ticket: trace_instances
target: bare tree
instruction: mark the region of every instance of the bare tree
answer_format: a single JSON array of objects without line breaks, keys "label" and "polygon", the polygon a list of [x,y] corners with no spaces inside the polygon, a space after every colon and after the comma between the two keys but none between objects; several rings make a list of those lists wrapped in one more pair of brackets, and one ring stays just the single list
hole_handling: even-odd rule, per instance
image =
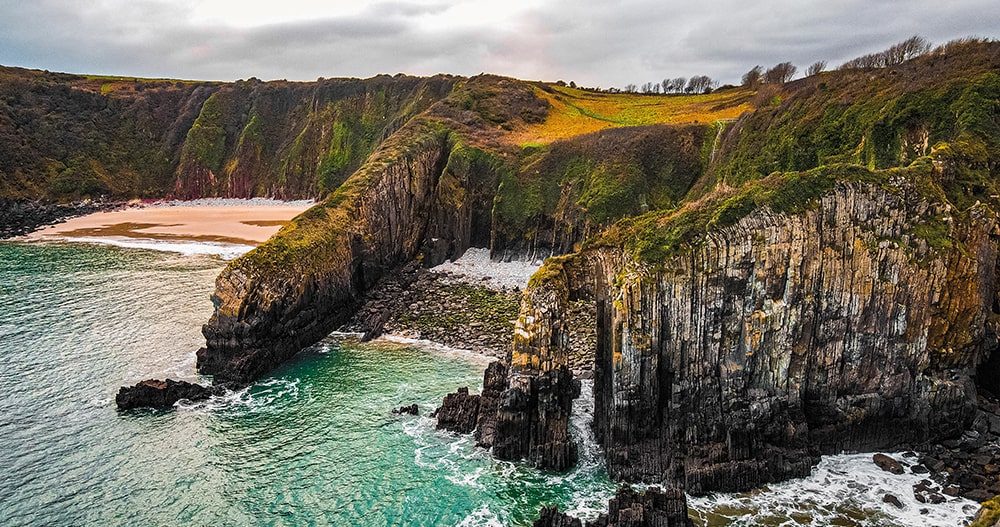
[{"label": "bare tree", "polygon": [[782,84],[789,81],[793,77],[797,70],[797,68],[790,62],[782,62],[767,70],[764,74],[764,82],[771,84]]},{"label": "bare tree", "polygon": [[638,90],[635,84],[626,84],[623,91],[627,93],[634,93]]},{"label": "bare tree", "polygon": [[661,83],[662,91],[664,93],[670,93],[672,90],[672,81],[669,79],[663,79]]},{"label": "bare tree", "polygon": [[886,66],[900,64],[906,61],[924,54],[930,50],[930,43],[921,37],[917,36],[913,36],[906,40],[892,46],[884,52]]},{"label": "bare tree", "polygon": [[883,51],[858,57],[841,65],[840,69],[848,69],[852,68],[867,69],[881,68],[896,65],[925,54],[931,49],[930,43],[921,37],[915,36],[894,45]]},{"label": "bare tree", "polygon": [[716,83],[710,77],[703,75],[697,75],[699,76],[694,76],[689,79],[687,86],[684,91],[688,93],[705,93],[711,90]]},{"label": "bare tree", "polygon": [[676,77],[671,82],[671,92],[679,93],[683,91],[687,83],[687,79],[684,77]]},{"label": "bare tree", "polygon": [[808,77],[817,75],[825,70],[827,63],[825,60],[821,60],[814,63],[807,68],[806,72],[806,76]]},{"label": "bare tree", "polygon": [[755,88],[759,86],[762,81],[762,66],[757,65],[742,76],[742,86],[750,88]]}]

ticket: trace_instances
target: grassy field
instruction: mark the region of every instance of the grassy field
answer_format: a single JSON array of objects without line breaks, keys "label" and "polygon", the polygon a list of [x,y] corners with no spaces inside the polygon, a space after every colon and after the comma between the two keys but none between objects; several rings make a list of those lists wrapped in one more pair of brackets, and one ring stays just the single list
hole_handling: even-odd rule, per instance
[{"label": "grassy field", "polygon": [[510,138],[519,145],[546,144],[558,140],[611,128],[663,124],[711,123],[719,120],[736,118],[746,111],[752,111],[750,100],[754,91],[740,88],[721,90],[711,94],[695,95],[654,95],[597,93],[549,84],[545,89],[536,86],[536,95],[548,101],[550,105],[548,116],[543,123],[533,124],[515,131]]}]

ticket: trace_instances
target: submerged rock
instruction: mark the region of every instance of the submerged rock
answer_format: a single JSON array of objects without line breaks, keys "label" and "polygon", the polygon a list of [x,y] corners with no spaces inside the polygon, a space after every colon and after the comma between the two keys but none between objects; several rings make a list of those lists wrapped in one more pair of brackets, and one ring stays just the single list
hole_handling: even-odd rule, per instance
[{"label": "submerged rock", "polygon": [[401,414],[419,415],[419,410],[418,405],[414,403],[408,406],[402,406],[398,408],[392,410],[392,414]]},{"label": "submerged rock", "polygon": [[172,406],[178,401],[184,399],[193,401],[202,400],[222,393],[222,389],[215,387],[207,387],[194,383],[183,381],[149,379],[142,381],[131,387],[121,387],[116,397],[116,404],[120,410],[126,410],[138,408],[168,408]]}]

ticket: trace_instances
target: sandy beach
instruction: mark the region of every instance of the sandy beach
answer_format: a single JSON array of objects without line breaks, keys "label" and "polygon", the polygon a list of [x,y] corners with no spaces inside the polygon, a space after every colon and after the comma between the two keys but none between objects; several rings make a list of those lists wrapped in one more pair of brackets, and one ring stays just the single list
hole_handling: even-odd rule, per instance
[{"label": "sandy beach", "polygon": [[310,202],[296,202],[285,204],[261,205],[257,204],[233,205],[230,199],[224,204],[215,205],[197,204],[182,204],[139,207],[110,212],[102,212],[70,219],[63,223],[46,227],[25,236],[29,240],[65,240],[102,238],[111,239],[139,239],[178,242],[213,242],[227,244],[256,246],[269,238],[292,218],[312,206]]}]

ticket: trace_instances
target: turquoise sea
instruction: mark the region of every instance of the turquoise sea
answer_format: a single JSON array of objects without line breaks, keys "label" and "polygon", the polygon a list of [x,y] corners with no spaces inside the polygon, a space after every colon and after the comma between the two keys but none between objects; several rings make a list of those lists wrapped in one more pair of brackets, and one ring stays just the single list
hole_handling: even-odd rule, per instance
[{"label": "turquoise sea", "polygon": [[[152,377],[202,381],[194,370],[194,351],[203,344],[199,326],[211,315],[210,291],[224,261],[212,256],[82,244],[0,242],[0,501],[0,526],[259,525],[465,526],[482,525],[529,525],[542,505],[558,504],[561,509],[592,518],[614,492],[588,429],[589,386],[575,412],[573,431],[584,447],[580,466],[566,474],[545,473],[518,464],[495,461],[467,437],[436,431],[429,416],[444,394],[464,385],[478,391],[486,361],[470,354],[425,344],[382,341],[364,344],[336,335],[307,350],[245,391],[164,411],[117,412],[113,401],[119,386]],[[867,470],[871,455],[829,457],[812,478],[778,485],[764,492],[693,500],[698,525],[960,525],[976,508],[958,499],[922,513],[916,508],[899,514],[883,509],[878,491],[913,484]],[[418,403],[421,416],[396,416],[391,408]]]}]

